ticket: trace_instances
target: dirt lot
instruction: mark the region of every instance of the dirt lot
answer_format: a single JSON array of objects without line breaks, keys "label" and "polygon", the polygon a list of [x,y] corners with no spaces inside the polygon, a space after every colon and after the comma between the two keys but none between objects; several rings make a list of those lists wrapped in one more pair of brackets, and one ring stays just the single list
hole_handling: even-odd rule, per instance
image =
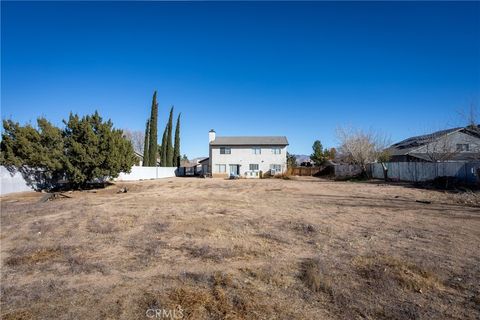
[{"label": "dirt lot", "polygon": [[[40,203],[41,193],[19,194],[1,197],[1,313],[3,319],[169,319],[177,318],[202,319],[480,319],[480,209],[458,204],[453,197],[444,193],[375,183],[333,182],[307,178],[290,180],[236,180],[175,178],[173,179],[117,184],[95,192],[72,192],[68,198]],[[124,185],[128,188],[128,193],[116,193]],[[420,203],[415,200],[428,200],[432,203]]]}]

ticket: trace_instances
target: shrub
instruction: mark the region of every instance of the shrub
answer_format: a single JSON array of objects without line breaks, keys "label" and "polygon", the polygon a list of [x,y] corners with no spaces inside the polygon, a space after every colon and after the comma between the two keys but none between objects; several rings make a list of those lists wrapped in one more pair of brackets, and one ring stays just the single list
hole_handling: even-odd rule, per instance
[{"label": "shrub", "polygon": [[1,154],[0,163],[6,167],[11,172],[19,171],[31,186],[38,190],[55,188],[61,180],[67,180],[70,187],[79,188],[96,180],[103,180],[118,176],[120,172],[129,172],[132,166],[136,163],[136,159],[131,142],[124,138],[122,130],[114,129],[111,120],[104,121],[96,111],[93,115],[88,115],[81,118],[77,115],[70,114],[68,121],[64,121],[65,127],[61,129],[54,126],[44,118],[37,119],[37,129],[28,124],[24,126],[7,119],[3,123],[4,131],[0,146]]}]

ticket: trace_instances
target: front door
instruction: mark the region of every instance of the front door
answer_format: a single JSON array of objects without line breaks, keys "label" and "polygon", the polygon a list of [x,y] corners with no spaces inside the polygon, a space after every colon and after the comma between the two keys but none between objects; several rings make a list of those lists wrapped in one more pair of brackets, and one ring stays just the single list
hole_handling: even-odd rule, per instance
[{"label": "front door", "polygon": [[230,168],[230,174],[233,175],[239,175],[239,165],[232,165],[231,163]]}]

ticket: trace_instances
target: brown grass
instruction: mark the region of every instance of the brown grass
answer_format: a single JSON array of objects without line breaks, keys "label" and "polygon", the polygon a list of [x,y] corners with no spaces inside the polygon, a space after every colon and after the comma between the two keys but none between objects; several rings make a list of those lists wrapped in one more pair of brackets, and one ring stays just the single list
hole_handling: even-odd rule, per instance
[{"label": "brown grass", "polygon": [[[27,193],[1,197],[1,278],[0,303],[2,319],[146,319],[146,311],[150,308],[172,312],[180,308],[185,319],[480,319],[480,258],[477,253],[480,240],[480,215],[478,208],[463,205],[439,192],[388,185],[329,181],[311,178],[240,180],[178,178],[120,184],[128,189],[128,193],[117,193],[119,186],[112,186],[92,192],[72,192],[69,199],[39,203],[40,193]],[[414,202],[427,199],[431,204]]]}]

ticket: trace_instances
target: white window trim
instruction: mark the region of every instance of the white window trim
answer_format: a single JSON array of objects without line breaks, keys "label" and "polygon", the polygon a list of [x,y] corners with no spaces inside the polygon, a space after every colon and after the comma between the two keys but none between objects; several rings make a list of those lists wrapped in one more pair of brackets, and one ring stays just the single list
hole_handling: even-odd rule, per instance
[{"label": "white window trim", "polygon": [[[217,173],[226,173],[226,164],[216,164],[215,167],[216,165],[216,169]],[[221,171],[220,168],[221,167],[223,166],[224,170],[225,171]]]},{"label": "white window trim", "polygon": [[[259,164],[249,164],[249,171],[256,172],[254,171],[259,171]],[[251,169],[252,167],[252,165],[256,165],[257,169]]]},{"label": "white window trim", "polygon": [[[219,153],[222,154],[226,154],[224,155],[231,154],[231,147],[220,147],[219,149]],[[222,148],[224,151],[224,153],[222,153]],[[228,152],[225,151],[229,150],[228,151]]]}]

